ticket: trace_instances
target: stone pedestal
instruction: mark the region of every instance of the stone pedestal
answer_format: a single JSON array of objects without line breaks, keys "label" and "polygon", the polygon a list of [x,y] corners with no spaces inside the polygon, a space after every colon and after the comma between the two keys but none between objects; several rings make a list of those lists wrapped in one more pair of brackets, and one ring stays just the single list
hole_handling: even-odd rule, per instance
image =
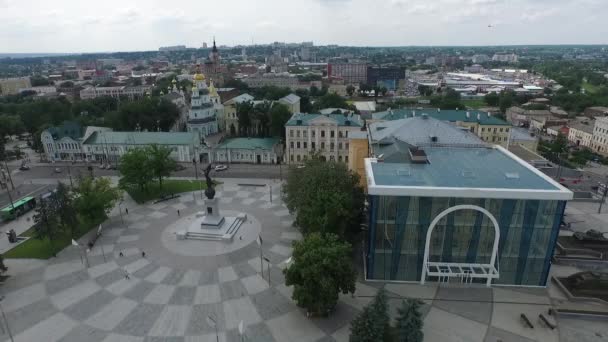
[{"label": "stone pedestal", "polygon": [[219,207],[219,200],[216,198],[212,199],[205,199],[205,212],[204,210],[203,215],[201,223],[201,228],[210,229],[219,229],[224,221],[224,217],[220,214]]}]

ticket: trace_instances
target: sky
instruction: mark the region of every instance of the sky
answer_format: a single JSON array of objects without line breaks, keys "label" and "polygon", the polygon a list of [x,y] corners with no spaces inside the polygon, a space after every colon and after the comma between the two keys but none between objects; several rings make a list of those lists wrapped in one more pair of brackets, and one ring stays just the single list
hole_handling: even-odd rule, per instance
[{"label": "sky", "polygon": [[356,46],[461,45],[604,44],[608,43],[608,25],[605,20],[608,13],[608,0],[178,0],[106,0],[93,2],[80,0],[0,0],[0,53],[18,53],[53,52],[57,53],[156,50],[161,46],[180,45],[199,47],[205,42],[210,43],[215,35],[218,45],[261,44],[275,42],[293,42],[312,41],[317,45],[334,44]]}]

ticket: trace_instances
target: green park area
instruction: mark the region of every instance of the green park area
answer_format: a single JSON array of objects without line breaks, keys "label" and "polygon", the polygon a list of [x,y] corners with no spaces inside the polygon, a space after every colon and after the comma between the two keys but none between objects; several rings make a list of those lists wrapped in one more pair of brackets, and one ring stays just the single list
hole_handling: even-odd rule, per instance
[{"label": "green park area", "polygon": [[[33,227],[20,235],[20,237],[27,237],[28,239],[4,254],[4,258],[23,258],[48,259],[52,257],[69,245],[70,245],[72,238],[69,231],[61,231],[53,238],[52,243],[48,236],[41,239],[37,238],[36,235],[35,228]],[[98,222],[94,224],[80,224],[74,232],[74,239],[78,239],[90,231],[98,226]]]},{"label": "green park area", "polygon": [[462,100],[462,104],[464,104],[467,108],[474,109],[478,109],[482,107],[487,107],[488,105],[484,99],[482,98],[483,99],[467,100]]},{"label": "green park area", "polygon": [[162,181],[162,189],[157,181],[150,184],[143,190],[133,186],[125,187],[125,189],[130,196],[139,204],[169,196],[181,193],[200,190],[204,191],[206,188],[206,182],[202,180],[174,180],[168,179]]}]

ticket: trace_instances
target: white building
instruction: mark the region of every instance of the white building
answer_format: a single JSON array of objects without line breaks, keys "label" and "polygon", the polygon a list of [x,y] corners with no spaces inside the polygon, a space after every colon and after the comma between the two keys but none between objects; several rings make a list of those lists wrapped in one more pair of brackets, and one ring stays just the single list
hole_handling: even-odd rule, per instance
[{"label": "white building", "polygon": [[568,140],[578,146],[591,147],[593,139],[595,122],[593,120],[589,122],[582,122],[571,124],[569,127]]},{"label": "white building", "polygon": [[322,158],[329,160],[341,161],[348,162],[349,142],[349,133],[361,130],[362,124],[359,115],[349,114],[350,115],[336,114],[309,114],[295,113],[285,125],[286,133],[286,159],[288,163],[297,163],[306,160],[311,153],[315,152],[319,152]]},{"label": "white building", "polygon": [[278,100],[278,102],[283,104],[287,106],[292,114],[295,113],[299,113],[300,111],[300,97],[292,93]]},{"label": "white building", "polygon": [[608,117],[597,117],[595,123],[593,134],[593,139],[591,144],[591,148],[597,152],[603,155],[608,156]]},{"label": "white building", "polygon": [[217,93],[216,91],[213,100],[212,98],[210,89],[207,85],[204,74],[197,73],[194,77],[194,84],[192,90],[191,106],[188,118],[187,127],[188,132],[194,132],[199,136],[199,140],[204,138],[208,135],[218,133],[219,130],[217,116],[218,107],[216,105],[220,104],[219,96],[216,97]]},{"label": "white building", "polygon": [[276,164],[278,160],[276,153],[277,144],[279,143],[279,139],[275,138],[233,138],[224,141],[212,149],[205,150],[210,154],[210,162],[215,163],[239,163],[262,164]]},{"label": "white building", "polygon": [[172,151],[170,157],[179,162],[191,162],[194,158],[199,159],[200,147],[200,141],[196,133],[184,132],[124,132],[102,131],[95,131],[83,141],[82,145],[86,160],[107,163],[117,163],[121,156],[131,149],[148,146],[156,144],[170,148]]},{"label": "white building", "polygon": [[518,62],[518,55],[511,53],[497,53],[492,57],[492,61],[505,62],[510,63],[514,63]]},{"label": "white building", "polygon": [[130,87],[126,86],[110,87],[89,87],[84,89],[80,91],[80,99],[93,99],[99,97],[114,97],[112,98],[126,97],[130,99],[139,98],[143,97],[146,93],[150,91],[151,87],[143,85],[141,86],[136,86]]},{"label": "white building", "polygon": [[82,126],[75,122],[66,121],[60,126],[51,127],[41,132],[41,140],[46,160],[51,162],[58,161],[78,161],[86,159],[82,148],[82,142],[94,132],[99,131],[110,131],[110,128],[102,127],[89,126],[83,131]]}]

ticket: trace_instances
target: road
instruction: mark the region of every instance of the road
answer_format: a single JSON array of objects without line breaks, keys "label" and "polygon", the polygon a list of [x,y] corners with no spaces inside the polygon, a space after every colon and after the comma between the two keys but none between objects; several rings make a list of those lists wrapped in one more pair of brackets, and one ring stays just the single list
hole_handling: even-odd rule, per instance
[{"label": "road", "polygon": [[[82,164],[70,165],[58,164],[30,164],[31,169],[26,171],[20,171],[17,166],[9,166],[15,184],[29,183],[30,179],[68,179],[70,174],[74,180],[80,175],[84,175],[89,174],[87,166]],[[281,171],[278,165],[229,164],[227,170],[218,172],[212,171],[212,177],[233,178],[269,178],[276,179],[280,178]],[[181,164],[187,168],[183,170],[172,173],[173,177],[195,177],[194,167],[190,164]],[[110,170],[100,169],[98,165],[94,165],[93,170],[93,176],[120,176],[119,172],[115,170]],[[198,166],[197,173],[198,177],[203,177],[203,170]],[[281,166],[283,176],[286,176],[287,166]],[[60,169],[60,173],[55,172],[56,167]]]}]

